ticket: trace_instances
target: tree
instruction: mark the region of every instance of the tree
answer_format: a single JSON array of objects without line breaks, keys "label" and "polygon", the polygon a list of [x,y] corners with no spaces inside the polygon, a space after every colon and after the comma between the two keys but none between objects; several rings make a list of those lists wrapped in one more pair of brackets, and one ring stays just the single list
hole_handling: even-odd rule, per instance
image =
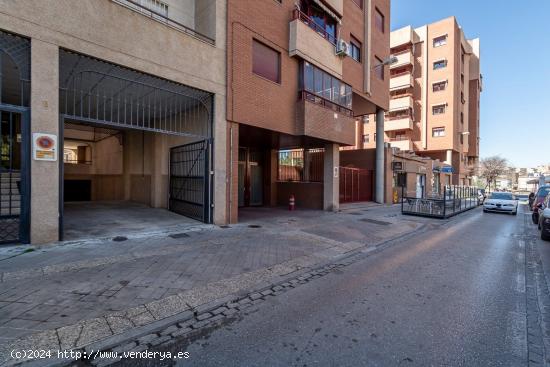
[{"label": "tree", "polygon": [[492,183],[494,183],[496,189],[496,178],[508,171],[508,163],[506,159],[499,156],[492,156],[487,158],[482,159],[480,165],[480,176],[485,179],[486,184],[485,188],[490,188]]}]

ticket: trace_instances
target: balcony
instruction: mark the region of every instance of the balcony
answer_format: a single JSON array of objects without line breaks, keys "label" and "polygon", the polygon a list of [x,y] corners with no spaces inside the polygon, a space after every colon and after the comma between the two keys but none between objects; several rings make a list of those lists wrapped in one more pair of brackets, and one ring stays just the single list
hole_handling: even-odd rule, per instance
[{"label": "balcony", "polygon": [[302,98],[297,102],[296,129],[296,134],[320,139],[336,143],[347,145],[355,145],[355,120],[352,116],[351,110],[333,103],[325,99],[307,92],[303,92]]},{"label": "balcony", "polygon": [[395,76],[390,78],[390,91],[409,88],[413,86],[414,85],[414,81],[413,77],[411,73],[406,73],[401,75]]},{"label": "balcony", "polygon": [[390,69],[395,69],[404,66],[413,64],[413,56],[411,51],[407,49],[407,51],[397,54],[393,55],[397,58],[397,62],[393,64],[391,64]]},{"label": "balcony", "polygon": [[112,0],[116,3],[141,14],[149,18],[200,40],[211,44],[215,44],[216,18],[216,4],[215,0],[191,0],[189,6],[175,6],[170,2],[166,2],[162,1],[154,2],[142,0]]},{"label": "balcony", "polygon": [[405,151],[408,150],[413,150],[413,145],[411,140],[406,138],[404,139],[398,138],[400,139],[390,139],[390,146],[393,148],[398,148]]},{"label": "balcony", "polygon": [[407,116],[401,116],[403,117],[398,117],[388,118],[387,116],[384,125],[384,130],[385,132],[402,130],[412,130],[413,128],[413,121],[411,117]]},{"label": "balcony", "polygon": [[390,112],[393,111],[405,109],[409,108],[413,108],[413,101],[412,96],[408,95],[399,98],[391,99],[390,100],[390,104],[389,108]]},{"label": "balcony", "polygon": [[391,32],[390,37],[390,47],[393,48],[401,46],[407,44],[416,42],[415,41],[414,29],[410,26],[408,26]]},{"label": "balcony", "polygon": [[293,19],[289,25],[290,29],[289,36],[289,56],[297,56],[318,66],[330,73],[341,78],[343,62],[342,58],[336,55],[335,50],[336,38],[329,34],[319,27],[305,14],[297,10],[293,11]]}]

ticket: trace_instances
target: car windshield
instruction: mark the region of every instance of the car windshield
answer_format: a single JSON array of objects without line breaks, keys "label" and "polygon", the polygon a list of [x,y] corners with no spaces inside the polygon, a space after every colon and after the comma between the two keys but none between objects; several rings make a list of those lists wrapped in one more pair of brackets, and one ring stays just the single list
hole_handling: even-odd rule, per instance
[{"label": "car windshield", "polygon": [[546,197],[550,192],[550,187],[543,187],[541,188],[540,188],[537,194],[538,197]]},{"label": "car windshield", "polygon": [[512,194],[508,193],[492,193],[490,197],[490,199],[510,200],[513,200],[513,198]]}]

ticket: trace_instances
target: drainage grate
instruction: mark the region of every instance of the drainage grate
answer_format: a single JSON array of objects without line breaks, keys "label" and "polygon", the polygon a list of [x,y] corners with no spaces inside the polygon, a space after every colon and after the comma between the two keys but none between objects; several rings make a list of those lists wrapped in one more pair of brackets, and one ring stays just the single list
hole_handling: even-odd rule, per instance
[{"label": "drainage grate", "polygon": [[189,237],[189,234],[185,233],[181,232],[183,233],[177,233],[168,235],[168,237],[175,239]]},{"label": "drainage grate", "polygon": [[223,229],[227,229],[232,227],[228,225],[227,225],[220,225],[219,227]]},{"label": "drainage grate", "polygon": [[350,212],[346,214],[353,215],[363,215],[359,212]]},{"label": "drainage grate", "polygon": [[253,224],[252,225],[248,225],[249,228],[260,228],[263,226],[259,225]]},{"label": "drainage grate", "polygon": [[392,223],[388,222],[380,221],[372,219],[366,218],[364,218],[360,220],[362,221],[379,225],[389,225]]},{"label": "drainage grate", "polygon": [[117,236],[112,239],[112,240],[116,242],[119,242],[126,241],[128,238],[124,236]]}]

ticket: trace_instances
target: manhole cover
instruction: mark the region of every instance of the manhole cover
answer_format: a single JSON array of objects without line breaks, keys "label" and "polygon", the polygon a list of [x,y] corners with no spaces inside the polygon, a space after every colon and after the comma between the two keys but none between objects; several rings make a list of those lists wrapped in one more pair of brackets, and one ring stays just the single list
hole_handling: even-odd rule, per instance
[{"label": "manhole cover", "polygon": [[372,219],[366,218],[364,218],[360,220],[362,221],[379,225],[389,225],[392,223],[388,222],[380,221]]},{"label": "manhole cover", "polygon": [[112,239],[112,240],[116,242],[119,242],[126,241],[128,238],[124,236],[117,236]]},{"label": "manhole cover", "polygon": [[177,233],[173,234],[171,234],[168,236],[175,239],[189,237],[189,234],[185,233]]},{"label": "manhole cover", "polygon": [[252,225],[247,226],[250,228],[261,228],[261,225],[252,224]]}]

